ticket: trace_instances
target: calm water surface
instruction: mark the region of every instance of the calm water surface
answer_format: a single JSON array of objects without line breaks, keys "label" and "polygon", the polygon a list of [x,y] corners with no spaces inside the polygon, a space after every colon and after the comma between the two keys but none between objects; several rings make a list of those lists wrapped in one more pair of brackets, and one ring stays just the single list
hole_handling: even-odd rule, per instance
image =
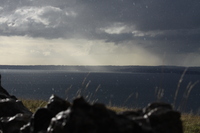
[{"label": "calm water surface", "polygon": [[[70,72],[54,70],[30,70],[0,69],[0,72],[2,76],[2,85],[9,93],[21,98],[42,99],[47,100],[53,94],[71,101],[79,94],[83,95],[85,97],[90,101],[96,101],[108,104],[120,106],[137,107],[142,107],[146,106],[149,102],[158,101],[162,101],[170,103],[173,103],[175,93],[181,74],[173,73],[147,73],[105,72]],[[200,83],[193,87],[188,98],[184,98],[184,93],[189,83],[194,83],[200,79],[200,75],[186,74],[184,77],[180,87],[176,102],[176,106],[182,108],[182,110],[189,112],[189,111],[198,112],[200,105],[199,99],[200,95]]]}]

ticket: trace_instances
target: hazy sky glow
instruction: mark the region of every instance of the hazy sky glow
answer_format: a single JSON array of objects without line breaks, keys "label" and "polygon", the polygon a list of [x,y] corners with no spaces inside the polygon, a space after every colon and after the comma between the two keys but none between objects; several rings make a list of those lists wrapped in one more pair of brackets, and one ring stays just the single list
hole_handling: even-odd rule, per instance
[{"label": "hazy sky glow", "polygon": [[6,0],[0,0],[0,65],[168,65],[191,66],[200,66],[200,0],[178,0],[174,1],[160,0],[106,0],[104,1],[90,0]]}]

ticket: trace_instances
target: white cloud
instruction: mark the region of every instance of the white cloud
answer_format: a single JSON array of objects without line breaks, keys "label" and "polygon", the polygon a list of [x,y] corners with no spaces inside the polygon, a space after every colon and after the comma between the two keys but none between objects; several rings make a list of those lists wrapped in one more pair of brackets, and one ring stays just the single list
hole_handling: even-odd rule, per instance
[{"label": "white cloud", "polygon": [[52,29],[52,31],[51,32],[60,26],[62,27],[63,26],[68,24],[67,22],[67,18],[76,16],[76,14],[74,11],[67,9],[61,9],[57,7],[49,6],[38,7],[28,6],[24,6],[26,7],[22,7],[18,8],[12,12],[6,14],[2,14],[0,18],[0,24],[1,34],[8,34],[13,35],[11,34],[18,35],[23,35],[36,36],[41,33],[41,37],[46,36],[50,32],[46,29]]},{"label": "white cloud", "polygon": [[48,51],[44,51],[46,52],[43,52],[44,57],[45,56],[48,56],[52,53]]},{"label": "white cloud", "polygon": [[2,17],[0,19],[0,24],[3,24],[7,22],[8,20],[8,18]]},{"label": "white cloud", "polygon": [[46,27],[54,27],[58,26],[59,22],[59,16],[61,16],[63,12],[60,8],[58,8],[50,6],[45,6],[47,7],[27,7],[21,8],[16,10],[13,15],[10,16],[11,21],[17,25],[15,26],[22,27],[24,26],[22,25],[37,24],[41,24],[45,26]]},{"label": "white cloud", "polygon": [[[24,37],[20,37],[14,36],[16,37],[0,37],[1,40],[0,45],[1,49],[0,50],[1,57],[0,55],[1,64],[37,64],[44,65],[49,64],[72,65],[124,65],[135,65],[139,64],[144,65],[145,63],[149,65],[154,65],[159,64],[159,58],[145,50],[139,47],[131,45],[127,47],[125,44],[121,45],[116,45],[113,43],[106,43],[103,41],[94,40],[96,41],[90,41],[82,39],[77,40],[71,39],[68,40],[64,39],[58,39],[48,40],[40,38],[36,40],[32,38]],[[12,39],[12,42],[9,40]]]},{"label": "white cloud", "polygon": [[160,30],[154,31],[145,31],[147,32],[143,31],[133,30],[135,31],[132,31],[133,36],[136,37],[146,37],[144,36],[149,37],[154,37],[162,35],[164,35],[165,31],[158,31]]},{"label": "white cloud", "polygon": [[111,26],[100,28],[100,31],[110,34],[120,34],[125,33],[129,33],[135,28],[132,26],[128,26],[122,23],[117,23],[119,22],[109,25]]},{"label": "white cloud", "polygon": [[19,65],[33,65],[37,64],[42,65],[53,65],[51,64],[58,65],[175,65],[194,66],[192,65],[198,66],[199,64],[200,55],[195,53],[175,55],[170,54],[166,54],[166,58],[157,54],[153,52],[150,52],[148,48],[143,47],[137,44],[137,41],[131,41],[122,43],[117,45],[111,42],[106,42],[98,40],[74,39],[55,39],[49,40],[41,38],[36,39],[28,37],[20,37],[16,36],[8,37],[2,37],[1,35],[0,40],[0,56],[1,64]]},{"label": "white cloud", "polygon": [[13,22],[15,18],[16,19],[18,20],[14,22],[16,22],[16,26],[21,26],[27,23],[40,23],[46,26],[49,25],[49,21],[45,18],[42,17],[42,16],[47,10],[48,12],[48,8],[46,11],[45,8],[28,7],[27,7],[23,8],[17,9],[11,17],[12,20],[13,18]]}]

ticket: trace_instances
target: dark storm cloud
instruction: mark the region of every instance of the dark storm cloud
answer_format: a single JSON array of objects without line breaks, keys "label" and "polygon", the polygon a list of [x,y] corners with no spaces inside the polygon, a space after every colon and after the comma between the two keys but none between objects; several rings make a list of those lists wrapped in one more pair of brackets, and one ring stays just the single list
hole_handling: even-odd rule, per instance
[{"label": "dark storm cloud", "polygon": [[0,0],[1,7],[0,10],[1,19],[0,17],[0,35],[17,35],[21,36],[26,35],[33,37],[54,38],[74,38],[97,39],[106,40],[104,41],[119,43],[132,40],[139,43],[137,44],[142,46],[156,48],[152,51],[162,51],[197,52],[199,49],[200,37],[199,39],[200,31],[200,4],[199,0],[178,0],[174,1],[164,0],[108,0],[106,1],[94,0],[23,0]]},{"label": "dark storm cloud", "polygon": [[182,0],[170,1],[163,0],[159,1],[148,1],[148,3],[146,3],[146,10],[142,10],[141,13],[138,18],[138,28],[142,30],[165,30],[184,29],[193,29],[198,27],[199,29],[200,23],[200,19],[199,15],[200,11],[199,9],[200,5],[199,1],[195,0],[194,1]]},{"label": "dark storm cloud", "polygon": [[[93,18],[93,21],[98,20],[111,23],[114,22],[121,22],[125,23],[129,25],[136,25],[136,29],[141,30],[149,31],[150,30],[164,30],[181,29],[196,28],[200,26],[200,19],[199,15],[200,11],[199,6],[200,8],[200,2],[197,0],[191,1],[193,2],[186,0],[178,0],[174,1],[160,0],[161,1],[153,0],[140,0],[142,1],[134,0],[125,0],[127,1],[120,0],[114,1],[108,0],[110,1],[89,1],[85,2],[85,1],[80,4],[82,4],[86,7],[88,7],[82,12],[81,12],[84,16],[86,15],[87,19],[92,20]],[[88,15],[85,14],[86,12]]]}]

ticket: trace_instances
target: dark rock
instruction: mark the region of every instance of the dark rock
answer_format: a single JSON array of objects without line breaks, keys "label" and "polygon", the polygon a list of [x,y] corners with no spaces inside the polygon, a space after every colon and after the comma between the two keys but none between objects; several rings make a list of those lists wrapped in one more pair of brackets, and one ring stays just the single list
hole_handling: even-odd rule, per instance
[{"label": "dark rock", "polygon": [[48,103],[45,108],[41,108],[36,111],[33,115],[29,123],[21,129],[21,132],[24,133],[32,133],[43,132],[47,131],[47,129],[50,123],[52,118],[60,112],[63,111],[67,110],[71,105],[68,101],[62,99],[55,95],[52,95],[49,99]]},{"label": "dark rock", "polygon": [[181,115],[179,112],[168,109],[161,108],[157,108],[151,111],[146,115],[144,116],[148,117],[150,123],[154,132],[159,133],[183,133],[182,124],[181,119],[180,121]]},{"label": "dark rock", "polygon": [[21,101],[9,98],[5,99],[1,99],[0,102],[0,117],[10,117],[14,116],[19,113],[21,114],[32,115],[32,112],[31,112],[25,107]]},{"label": "dark rock", "polygon": [[27,123],[28,123],[30,119],[30,115],[22,114],[16,114],[15,116],[9,117],[2,117],[0,118],[1,126],[1,131],[4,133],[17,133],[19,132],[21,127]]},{"label": "dark rock", "polygon": [[21,127],[29,121],[32,114],[32,112],[27,109],[20,100],[19,100],[14,96],[10,95],[1,85],[1,74],[0,76],[0,128],[1,132],[6,133],[16,133],[20,131],[20,127]]},{"label": "dark rock", "polygon": [[[182,123],[180,119],[180,113],[169,108],[170,106],[163,106],[164,104],[153,103],[152,105],[157,105],[155,106],[148,106],[142,110],[149,110],[147,111],[142,111],[141,109],[133,111],[126,111],[121,113],[117,113],[111,110],[107,109],[105,105],[97,103],[92,105],[88,103],[81,97],[74,100],[72,105],[65,108],[60,108],[56,111],[62,110],[54,116],[56,107],[57,107],[55,103],[61,100],[63,102],[59,97],[54,98],[60,100],[49,100],[49,104],[45,108],[41,108],[37,110],[35,114],[33,114],[28,124],[26,125],[27,121],[19,125],[12,127],[9,132],[17,133],[18,129],[20,129],[20,133],[81,133],[103,133],[101,132],[108,133],[134,133],[132,132],[141,133],[183,133],[182,127]],[[7,123],[4,122],[0,127],[4,132],[8,132],[6,127],[8,127]],[[59,107],[63,104],[58,104]],[[6,119],[8,123],[9,122],[7,117]]]},{"label": "dark rock", "polygon": [[117,114],[123,115],[131,119],[138,117],[140,117],[144,115],[142,110],[140,109],[132,111],[126,111],[120,112]]},{"label": "dark rock", "polygon": [[7,133],[84,133],[148,133],[183,133],[182,123],[180,119],[181,115],[179,112],[173,110],[171,105],[166,103],[152,103],[143,109],[140,109],[132,111],[128,111],[117,113],[111,110],[107,109],[104,104],[96,103],[92,105],[85,101],[83,97],[78,98],[74,100],[72,104],[54,95],[51,96],[47,105],[45,108],[40,108],[33,114],[24,106],[22,102],[18,100],[15,96],[11,96],[0,84],[0,132]]},{"label": "dark rock", "polygon": [[151,103],[147,105],[148,106],[143,109],[143,113],[145,114],[153,110],[154,109],[159,108],[168,109],[172,110],[172,106],[169,104],[162,102],[153,102],[155,103]]},{"label": "dark rock", "polygon": [[34,128],[34,132],[45,131],[46,131],[49,125],[52,118],[53,117],[55,116],[47,109],[43,108],[39,109],[37,111],[33,116],[33,119],[34,123],[33,121]]},{"label": "dark rock", "polygon": [[52,117],[51,123],[48,129],[48,133],[66,133],[64,132],[73,133],[83,133],[81,132],[90,133],[131,133],[135,132],[142,133],[151,133],[151,131],[147,131],[141,127],[138,123],[130,119],[128,119],[124,116],[122,115],[118,115],[113,111],[107,109],[104,105],[100,104],[89,105],[83,98],[79,98],[75,100],[73,104],[68,110],[61,112],[58,114],[53,118]]},{"label": "dark rock", "polygon": [[62,99],[55,95],[52,95],[50,98],[48,103],[46,107],[49,111],[51,111],[54,116],[58,113],[60,112],[69,109],[67,108],[71,106],[71,104],[67,101]]},{"label": "dark rock", "polygon": [[30,120],[30,122],[28,124],[21,128],[21,132],[24,133],[35,133],[45,131],[47,131],[47,129],[53,116],[53,115],[48,109],[44,108],[41,108],[37,110],[35,114],[34,114]]}]

